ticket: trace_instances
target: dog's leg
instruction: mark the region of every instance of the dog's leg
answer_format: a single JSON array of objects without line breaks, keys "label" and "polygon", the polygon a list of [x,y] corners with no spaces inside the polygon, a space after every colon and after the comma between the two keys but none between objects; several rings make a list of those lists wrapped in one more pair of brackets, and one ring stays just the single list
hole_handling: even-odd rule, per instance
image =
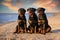
[{"label": "dog's leg", "polygon": [[19,32],[19,26],[17,27],[18,29],[18,34]]},{"label": "dog's leg", "polygon": [[41,28],[41,34],[43,34],[43,28]]},{"label": "dog's leg", "polygon": [[23,32],[26,33],[26,27],[25,25]]},{"label": "dog's leg", "polygon": [[21,33],[23,33],[23,31],[25,30],[21,29]]},{"label": "dog's leg", "polygon": [[46,33],[51,32],[51,28],[49,26],[46,31]]},{"label": "dog's leg", "polygon": [[38,33],[41,33],[41,28],[38,28]]},{"label": "dog's leg", "polygon": [[45,36],[46,31],[45,33],[45,24],[43,24],[43,30],[42,31],[44,32],[42,32]]},{"label": "dog's leg", "polygon": [[32,29],[31,28],[30,33],[32,33]]},{"label": "dog's leg", "polygon": [[25,24],[25,34],[27,30],[27,28],[26,30],[27,26]]},{"label": "dog's leg", "polygon": [[36,27],[35,25],[34,32],[35,34],[36,32]]},{"label": "dog's leg", "polygon": [[20,33],[20,27],[18,25],[17,29],[18,29],[17,33]]},{"label": "dog's leg", "polygon": [[33,28],[31,27],[30,29],[30,33],[32,33],[33,32]]},{"label": "dog's leg", "polygon": [[18,31],[18,26],[16,26],[16,29],[14,33],[17,33]]}]

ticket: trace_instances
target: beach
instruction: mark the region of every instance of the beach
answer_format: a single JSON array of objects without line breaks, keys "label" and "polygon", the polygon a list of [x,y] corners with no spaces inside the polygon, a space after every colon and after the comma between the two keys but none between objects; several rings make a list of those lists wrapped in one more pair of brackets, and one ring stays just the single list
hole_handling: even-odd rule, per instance
[{"label": "beach", "polygon": [[0,40],[60,40],[60,14],[58,13],[53,16],[49,17],[48,18],[48,22],[52,29],[52,31],[51,29],[52,33],[46,33],[46,35],[38,34],[34,34],[24,33],[20,34],[22,33],[18,34],[13,34],[13,33],[15,30],[17,23],[17,21],[7,23],[0,26]]}]

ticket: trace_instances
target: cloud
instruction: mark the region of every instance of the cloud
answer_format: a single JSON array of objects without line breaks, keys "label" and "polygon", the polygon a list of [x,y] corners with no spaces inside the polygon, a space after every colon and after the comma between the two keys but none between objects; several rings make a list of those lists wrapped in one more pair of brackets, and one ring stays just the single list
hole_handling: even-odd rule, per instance
[{"label": "cloud", "polygon": [[13,0],[4,0],[6,1],[2,2],[3,5],[8,7],[10,9],[14,10],[18,10],[18,5],[20,8],[21,4],[22,3],[16,2],[15,5],[10,2]]},{"label": "cloud", "polygon": [[10,3],[12,0],[6,0],[4,1]]},{"label": "cloud", "polygon": [[23,4],[24,3],[16,2],[15,5],[17,7],[21,7]]},{"label": "cloud", "polygon": [[60,0],[52,0],[57,3],[56,9],[60,10]]},{"label": "cloud", "polygon": [[9,3],[3,2],[2,4],[6,6],[10,9],[15,10],[19,9],[18,8]]},{"label": "cloud", "polygon": [[16,10],[21,7],[26,8],[32,7],[36,8],[37,7],[43,7],[47,9],[46,11],[48,12],[59,11],[60,9],[60,0],[5,0],[0,2],[2,3],[2,4],[10,9],[15,10]]},{"label": "cloud", "polygon": [[48,12],[55,10],[54,9],[57,5],[57,3],[51,0],[39,0],[34,3],[32,4],[38,7],[41,7],[46,8]]}]

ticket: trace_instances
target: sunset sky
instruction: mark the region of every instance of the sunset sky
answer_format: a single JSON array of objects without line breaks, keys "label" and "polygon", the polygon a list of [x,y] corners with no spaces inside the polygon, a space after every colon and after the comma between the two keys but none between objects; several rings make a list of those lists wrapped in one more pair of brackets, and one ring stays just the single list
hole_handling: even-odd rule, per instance
[{"label": "sunset sky", "polygon": [[22,7],[23,8],[28,9],[26,8],[33,7],[35,8],[42,7],[46,9],[46,12],[60,12],[60,0],[0,0],[0,13],[17,13],[17,10]]}]

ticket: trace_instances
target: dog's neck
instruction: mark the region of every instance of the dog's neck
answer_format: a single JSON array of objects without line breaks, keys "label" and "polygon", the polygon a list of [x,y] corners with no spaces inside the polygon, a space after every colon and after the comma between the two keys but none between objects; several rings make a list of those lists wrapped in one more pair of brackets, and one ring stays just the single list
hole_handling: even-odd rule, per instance
[{"label": "dog's neck", "polygon": [[25,15],[20,15],[18,16],[23,17]]}]

